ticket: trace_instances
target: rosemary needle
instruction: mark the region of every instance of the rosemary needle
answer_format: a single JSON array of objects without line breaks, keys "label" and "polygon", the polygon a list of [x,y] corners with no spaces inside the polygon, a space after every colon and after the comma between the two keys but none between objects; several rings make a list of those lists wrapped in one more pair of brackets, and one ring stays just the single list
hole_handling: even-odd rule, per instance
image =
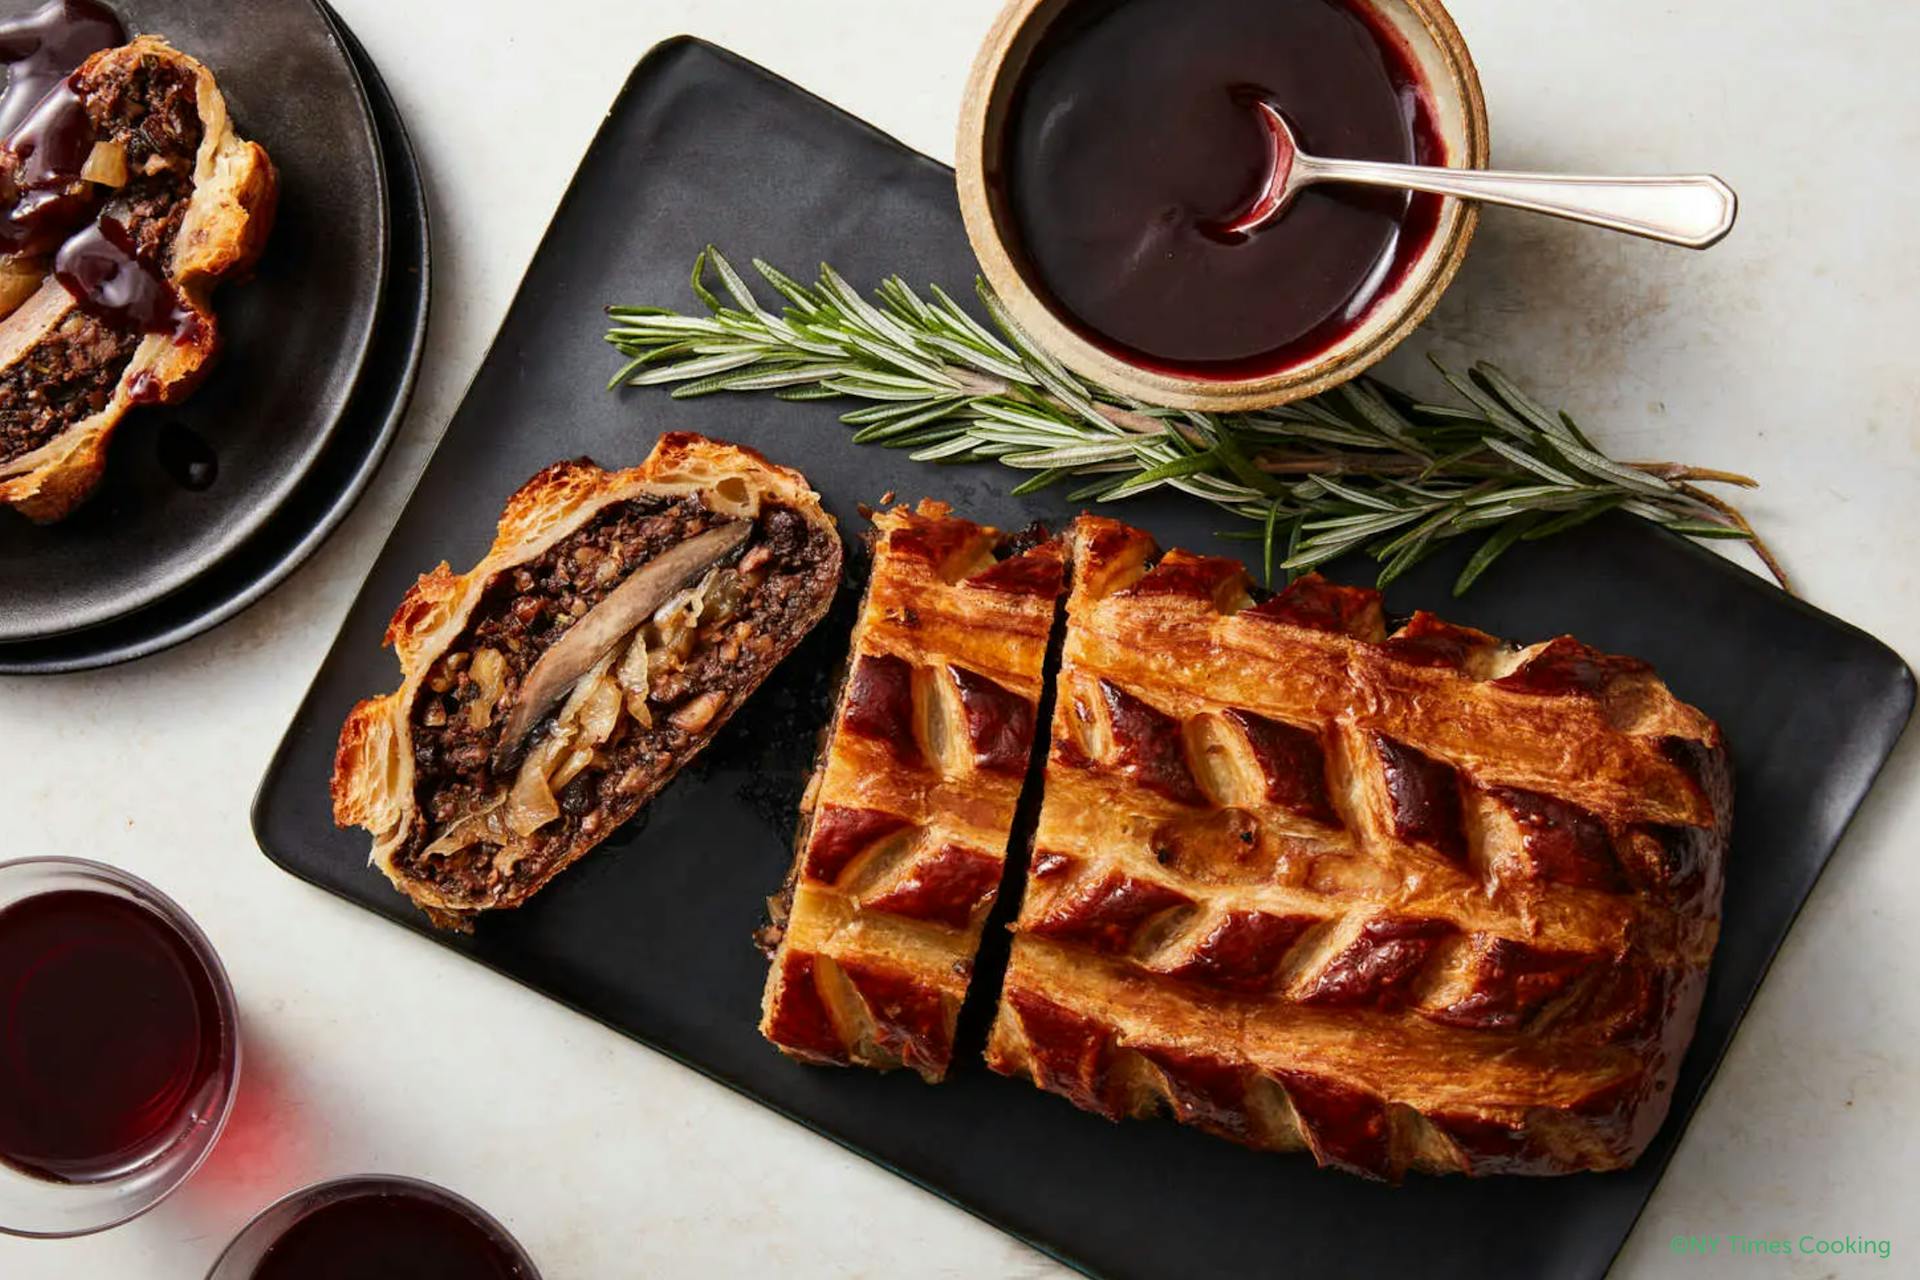
[{"label": "rosemary needle", "polygon": [[691,284],[707,315],[684,315],[662,307],[610,306],[607,340],[629,359],[610,385],[671,385],[674,397],[758,391],[790,399],[844,398],[868,402],[841,415],[855,442],[900,449],[926,462],[992,461],[1030,473],[1015,493],[1078,480],[1072,501],[1113,502],[1164,487],[1180,490],[1251,524],[1223,536],[1260,542],[1270,581],[1277,570],[1291,577],[1349,552],[1363,551],[1378,561],[1383,586],[1455,537],[1482,539],[1454,585],[1461,594],[1513,543],[1544,538],[1616,509],[1689,538],[1746,540],[1784,588],[1786,574],[1737,509],[1699,488],[1701,482],[1753,487],[1744,475],[1665,462],[1618,462],[1601,453],[1569,415],[1547,411],[1495,366],[1480,362],[1464,373],[1439,368],[1459,403],[1428,405],[1367,376],[1313,398],[1268,410],[1211,414],[1147,406],[1071,374],[1021,331],[983,281],[975,285],[991,329],[935,285],[922,297],[896,275],[867,300],[828,265],[811,288],[757,259],[753,266],[784,304],[770,311],[726,258],[710,245],[695,261]]}]

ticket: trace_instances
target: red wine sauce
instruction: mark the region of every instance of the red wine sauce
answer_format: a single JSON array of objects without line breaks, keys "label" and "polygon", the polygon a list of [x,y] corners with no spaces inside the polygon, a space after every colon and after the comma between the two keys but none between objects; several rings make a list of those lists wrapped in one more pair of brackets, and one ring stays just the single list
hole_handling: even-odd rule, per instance
[{"label": "red wine sauce", "polygon": [[191,1121],[190,1106],[218,1067],[222,1048],[219,1008],[211,978],[184,938],[159,914],[111,893],[64,889],[27,898],[0,910],[0,1160],[32,1175],[63,1182],[87,1182],[116,1176],[169,1143]]},{"label": "red wine sauce", "polygon": [[72,236],[61,248],[55,260],[55,275],[83,309],[115,328],[172,335],[176,342],[190,342],[200,334],[203,319],[182,301],[177,291],[159,268],[138,254],[132,235],[116,220],[105,218]]},{"label": "red wine sauce", "polygon": [[69,82],[72,73],[93,53],[125,43],[126,33],[114,13],[92,0],[48,0],[38,11],[0,23],[0,64],[7,66],[7,86],[0,98],[0,135],[9,154],[0,164],[0,252],[41,253],[51,249],[92,212],[98,192],[78,177],[96,138],[84,104]]},{"label": "red wine sauce", "polygon": [[253,1272],[252,1280],[340,1280],[345,1277],[405,1277],[409,1280],[514,1280],[525,1275],[513,1253],[484,1226],[450,1207],[418,1195],[387,1191],[372,1191],[321,1207],[300,1219],[270,1246]]},{"label": "red wine sauce", "polygon": [[0,98],[0,137],[11,135],[35,104],[94,53],[126,43],[126,33],[116,14],[95,0],[50,0],[31,13],[0,22],[0,62],[10,68],[6,90]]},{"label": "red wine sauce", "polygon": [[8,67],[7,89],[0,99],[0,134],[5,142],[0,158],[0,252],[35,256],[58,249],[53,272],[83,311],[114,327],[169,335],[182,344],[201,336],[203,321],[180,297],[159,266],[139,256],[125,228],[109,218],[85,227],[100,201],[101,189],[80,177],[97,137],[84,102],[72,84],[74,71],[93,53],[125,43],[125,31],[115,15],[95,0],[51,0],[32,14],[0,24],[0,62]]},{"label": "red wine sauce", "polygon": [[1134,362],[1188,375],[1242,377],[1280,371],[1317,356],[1352,332],[1406,271],[1434,234],[1439,198],[1327,186],[1308,187],[1273,223],[1247,234],[1222,230],[1256,202],[1266,185],[1273,147],[1256,104],[1268,101],[1286,117],[1305,152],[1324,156],[1440,164],[1446,155],[1410,53],[1358,0],[1076,0],[1040,40],[1013,95],[993,176],[1002,218],[1028,281],[1090,340]]}]

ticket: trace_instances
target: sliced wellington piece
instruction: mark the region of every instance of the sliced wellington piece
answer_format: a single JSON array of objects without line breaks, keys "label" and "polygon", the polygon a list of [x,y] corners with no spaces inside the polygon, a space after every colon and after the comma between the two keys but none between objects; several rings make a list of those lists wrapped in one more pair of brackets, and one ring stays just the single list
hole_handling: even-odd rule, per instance
[{"label": "sliced wellington piece", "polygon": [[829,741],[805,805],[795,861],[787,885],[771,905],[772,968],[763,1001],[762,1033],[787,1054],[814,1063],[911,1068],[930,1081],[943,1077],[986,916],[997,894],[1019,795],[1029,766],[1047,648],[1063,584],[1064,552],[1058,540],[1005,539],[997,530],[952,517],[944,504],[925,502],[876,516],[871,579]]},{"label": "sliced wellington piece", "polygon": [[1522,648],[1422,613],[1389,634],[1377,593],[1308,577],[1257,603],[1240,562],[1159,550],[1144,532],[1088,516],[1075,526],[1074,575],[1033,857],[987,1058],[1108,1119],[1156,1112],[1259,1149],[1308,1151],[1321,1164],[1380,1179],[1427,1172],[1557,1174],[1630,1165],[1660,1127],[1694,1025],[1717,935],[1731,808],[1728,757],[1715,724],[1674,697],[1645,663],[1598,652],[1567,636]]},{"label": "sliced wellington piece", "polygon": [[373,862],[438,924],[462,928],[480,911],[518,906],[640,810],[714,735],[825,614],[839,584],[842,550],[836,529],[803,476],[744,448],[685,434],[668,434],[641,467],[611,473],[587,462],[556,463],[510,498],[492,548],[472,571],[454,575],[446,564],[421,578],[397,610],[387,633],[405,677],[398,692],[356,706],[342,731],[332,784],[335,821],[373,832]]},{"label": "sliced wellington piece", "polygon": [[[14,257],[5,271],[10,311],[0,323],[0,502],[39,522],[59,521],[85,500],[100,480],[111,437],[132,407],[180,402],[197,387],[219,345],[219,326],[210,299],[219,281],[246,272],[262,252],[275,212],[279,182],[265,149],[236,135],[222,94],[208,68],[153,36],[91,56],[55,94],[68,94],[96,138],[85,166],[58,196],[79,201],[80,219],[39,257]],[[46,193],[26,185],[32,151],[16,135],[0,153],[0,186],[19,210]],[[37,289],[29,282],[44,267]]]}]

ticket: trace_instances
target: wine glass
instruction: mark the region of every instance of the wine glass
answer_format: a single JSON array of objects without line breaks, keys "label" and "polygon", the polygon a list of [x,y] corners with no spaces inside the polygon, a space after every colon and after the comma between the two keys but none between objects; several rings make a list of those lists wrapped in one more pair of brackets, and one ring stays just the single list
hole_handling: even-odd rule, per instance
[{"label": "wine glass", "polygon": [[500,1223],[467,1199],[427,1181],[390,1175],[362,1175],[323,1182],[294,1191],[261,1211],[227,1247],[208,1274],[207,1280],[297,1280],[344,1275],[403,1275],[415,1280],[540,1280],[533,1261]]},{"label": "wine glass", "polygon": [[216,1144],[235,1102],[241,1055],[234,997],[224,967],[205,936],[178,904],[137,876],[100,863],[67,857],[0,862],[0,1232],[31,1237],[71,1237],[117,1226],[153,1207],[193,1174]]}]

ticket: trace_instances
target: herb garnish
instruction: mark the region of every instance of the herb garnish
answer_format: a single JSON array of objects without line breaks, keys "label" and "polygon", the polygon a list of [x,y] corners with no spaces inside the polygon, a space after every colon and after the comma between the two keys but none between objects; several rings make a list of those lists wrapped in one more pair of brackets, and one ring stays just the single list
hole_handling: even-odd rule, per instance
[{"label": "herb garnish", "polygon": [[[1021,331],[982,280],[975,287],[996,332],[981,325],[937,285],[923,299],[897,276],[884,281],[870,303],[827,265],[811,289],[757,259],[753,266],[787,304],[778,315],[766,309],[726,258],[710,246],[694,262],[692,288],[711,314],[696,317],[657,307],[610,306],[608,341],[631,359],[610,385],[672,385],[674,397],[762,390],[794,401],[847,397],[872,402],[841,415],[857,443],[907,449],[916,461],[992,461],[1034,473],[1013,491],[1029,493],[1072,478],[1088,479],[1069,499],[1110,503],[1166,485],[1207,501],[1257,526],[1221,536],[1262,542],[1269,583],[1278,569],[1289,578],[1352,550],[1363,550],[1381,564],[1379,585],[1389,583],[1452,537],[1486,535],[1454,585],[1463,592],[1513,543],[1544,538],[1616,509],[1689,538],[1747,540],[1783,587],[1785,573],[1737,509],[1699,488],[1701,481],[1752,487],[1755,481],[1733,473],[1666,462],[1618,462],[1601,453],[1567,413],[1551,414],[1490,363],[1459,374],[1436,364],[1461,403],[1428,405],[1367,376],[1317,397],[1268,410],[1210,414],[1146,406],[1066,371]],[[709,267],[728,296],[723,300],[706,283]]]}]

